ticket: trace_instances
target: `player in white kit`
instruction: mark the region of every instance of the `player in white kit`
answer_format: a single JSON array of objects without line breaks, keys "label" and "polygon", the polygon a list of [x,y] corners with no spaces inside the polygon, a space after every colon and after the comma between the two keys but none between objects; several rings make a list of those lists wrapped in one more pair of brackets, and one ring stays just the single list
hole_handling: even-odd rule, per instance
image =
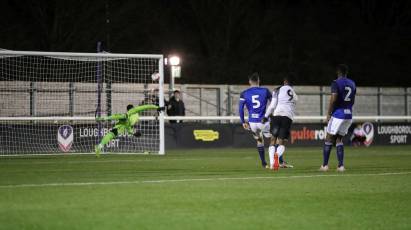
[{"label": "player in white kit", "polygon": [[265,123],[270,119],[271,133],[272,135],[269,149],[270,167],[275,170],[278,170],[279,167],[286,168],[291,168],[294,166],[288,164],[283,160],[283,156],[285,149],[285,145],[290,135],[290,130],[292,122],[294,118],[295,114],[296,103],[298,99],[297,95],[294,90],[289,84],[290,83],[288,78],[283,79],[283,85],[279,87],[273,91],[271,103],[267,109],[262,122]]}]

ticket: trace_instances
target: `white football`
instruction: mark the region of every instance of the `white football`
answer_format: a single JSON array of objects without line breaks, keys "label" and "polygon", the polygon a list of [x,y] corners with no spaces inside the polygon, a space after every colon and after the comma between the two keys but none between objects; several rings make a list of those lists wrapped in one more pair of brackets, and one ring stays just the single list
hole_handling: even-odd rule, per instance
[{"label": "white football", "polygon": [[151,76],[152,80],[154,81],[158,81],[160,77],[160,74],[158,73],[153,73]]}]

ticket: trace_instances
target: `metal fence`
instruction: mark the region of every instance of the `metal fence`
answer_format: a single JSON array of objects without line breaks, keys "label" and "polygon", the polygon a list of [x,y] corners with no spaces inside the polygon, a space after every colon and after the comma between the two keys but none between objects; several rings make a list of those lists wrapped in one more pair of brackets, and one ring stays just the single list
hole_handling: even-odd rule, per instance
[{"label": "metal fence", "polygon": [[[248,87],[244,85],[176,85],[183,93],[183,99],[186,105],[187,111],[187,115],[196,116],[203,116],[238,115],[239,94]],[[399,87],[357,87],[356,101],[354,109],[354,115],[361,116],[373,116],[371,115],[386,116],[394,115],[399,116],[404,115],[406,116],[411,114],[410,110],[411,104],[410,98],[411,94],[411,88]],[[295,90],[299,97],[296,114],[300,116],[320,116],[325,115],[327,108],[330,95],[330,86],[295,86]],[[277,86],[265,86],[271,90]]]},{"label": "metal fence", "polygon": [[[29,82],[0,82],[0,117],[31,116],[46,116],[50,115],[69,116],[92,116],[95,110],[96,93],[95,86],[91,83],[67,83],[39,82],[35,83]],[[187,116],[232,116],[238,115],[239,94],[248,87],[244,85],[211,85],[177,84],[175,88],[181,90]],[[358,87],[354,111],[354,115],[361,116],[388,116],[392,115],[399,116],[406,116],[411,114],[411,88],[397,87]],[[295,90],[299,97],[296,115],[301,116],[320,116],[325,114],[331,90],[326,86],[295,86]],[[146,97],[147,92],[151,92],[150,86],[139,84],[129,84],[121,86],[114,83],[110,88],[110,97],[103,95],[104,102],[110,100],[103,109],[114,112],[123,111],[124,103],[139,103]],[[271,90],[277,86],[265,86]],[[122,91],[127,90],[127,95]],[[166,90],[169,85],[165,85]]]}]

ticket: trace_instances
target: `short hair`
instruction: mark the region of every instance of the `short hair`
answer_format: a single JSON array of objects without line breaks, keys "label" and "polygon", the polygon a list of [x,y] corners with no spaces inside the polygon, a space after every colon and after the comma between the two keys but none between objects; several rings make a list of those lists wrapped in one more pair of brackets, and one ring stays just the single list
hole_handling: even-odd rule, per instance
[{"label": "short hair", "polygon": [[131,104],[130,104],[128,105],[127,106],[127,111],[131,110],[131,109],[135,107]]},{"label": "short hair", "polygon": [[346,75],[348,74],[348,70],[349,70],[347,65],[345,64],[339,64],[338,66],[337,64],[336,70],[341,73],[341,74],[345,76]]},{"label": "short hair", "polygon": [[290,84],[294,82],[296,78],[296,73],[294,72],[289,72],[288,75],[283,78],[283,81],[286,81]]},{"label": "short hair", "polygon": [[248,76],[250,77],[248,77],[250,81],[255,82],[259,82],[260,80],[259,74],[256,72],[250,75]]},{"label": "short hair", "polygon": [[179,90],[175,90],[173,93],[173,94],[177,93],[181,93],[180,92]]}]

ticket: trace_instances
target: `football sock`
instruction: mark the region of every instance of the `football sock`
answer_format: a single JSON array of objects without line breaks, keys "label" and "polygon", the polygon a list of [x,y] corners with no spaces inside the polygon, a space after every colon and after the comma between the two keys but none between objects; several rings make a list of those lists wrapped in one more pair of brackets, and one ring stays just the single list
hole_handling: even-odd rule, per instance
[{"label": "football sock", "polygon": [[323,166],[324,166],[328,165],[328,161],[329,161],[330,154],[332,147],[332,143],[330,142],[325,142],[323,148]]},{"label": "football sock", "polygon": [[274,146],[269,146],[269,155],[270,167],[274,164],[274,160],[275,148]]},{"label": "football sock", "polygon": [[261,161],[263,166],[267,165],[265,158],[264,145],[265,144],[257,144],[257,148],[259,155]]},{"label": "football sock", "polygon": [[336,146],[336,150],[338,162],[338,167],[340,167],[344,165],[343,160],[344,162],[344,147],[343,143],[337,143]]},{"label": "football sock", "polygon": [[282,156],[285,150],[285,146],[283,145],[279,145],[277,148],[277,152],[280,158]]},{"label": "football sock", "polygon": [[115,138],[115,134],[112,132],[110,132],[106,134],[101,141],[100,144],[101,145],[103,146],[107,144],[113,139]]},{"label": "football sock", "polygon": [[279,163],[282,164],[284,163],[283,156],[282,154],[279,158]]}]

